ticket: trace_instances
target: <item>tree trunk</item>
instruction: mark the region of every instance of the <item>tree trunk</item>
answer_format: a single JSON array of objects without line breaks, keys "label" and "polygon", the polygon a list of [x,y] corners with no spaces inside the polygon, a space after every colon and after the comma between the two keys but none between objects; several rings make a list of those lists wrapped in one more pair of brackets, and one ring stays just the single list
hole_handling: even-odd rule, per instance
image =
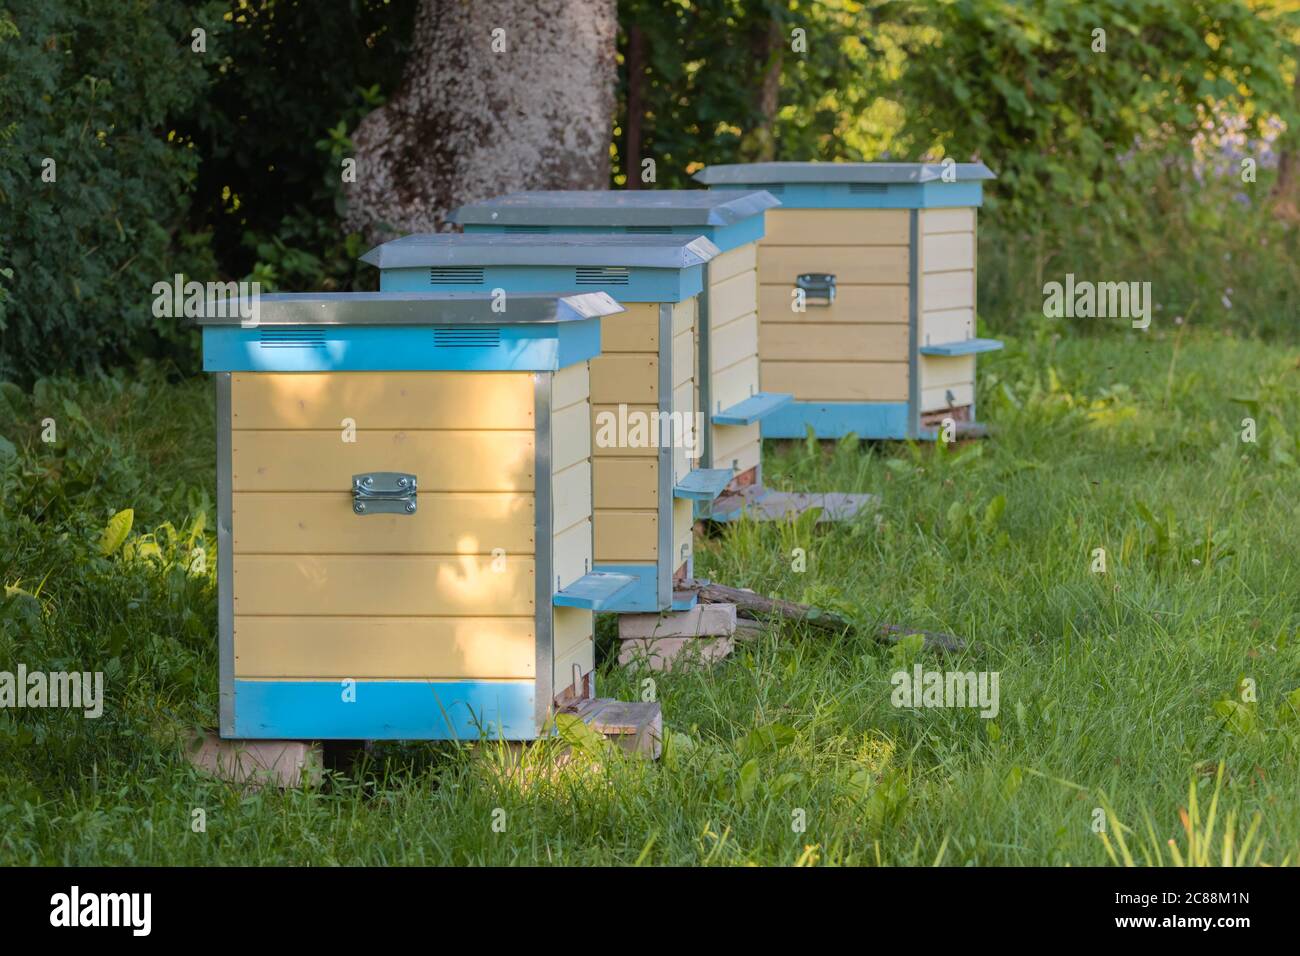
[{"label": "tree trunk", "polygon": [[[1283,139],[1278,142],[1279,156],[1279,172],[1272,191],[1273,208],[1279,219],[1300,224],[1300,126],[1288,129]],[[1297,69],[1294,85],[1295,112],[1300,116],[1300,68]]]},{"label": "tree trunk", "polygon": [[749,132],[741,146],[742,157],[751,162],[771,161],[775,156],[775,125],[779,104],[780,81],[785,39],[782,22],[772,18],[750,35],[750,46],[760,71],[754,101],[758,122]]},{"label": "tree trunk", "polygon": [[638,24],[629,24],[628,29],[628,40],[626,58],[627,83],[626,88],[626,126],[623,170],[626,176],[626,189],[639,189],[641,185],[641,170],[642,134],[644,107],[645,68],[646,64],[643,32]]},{"label": "tree trunk", "polygon": [[401,85],[390,102],[366,116],[355,133],[356,182],[350,185],[346,226],[376,240],[396,234],[442,230],[449,212],[465,203],[523,189],[595,189],[609,186],[609,144],[614,112],[615,85],[616,0],[532,0],[527,5],[508,0],[422,0],[415,22],[412,48]]}]

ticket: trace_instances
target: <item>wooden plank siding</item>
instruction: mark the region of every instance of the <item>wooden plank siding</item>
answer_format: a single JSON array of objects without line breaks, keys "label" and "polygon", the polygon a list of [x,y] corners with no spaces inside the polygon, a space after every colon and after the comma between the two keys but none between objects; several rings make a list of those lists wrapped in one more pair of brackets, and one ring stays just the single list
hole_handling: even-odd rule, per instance
[{"label": "wooden plank siding", "polygon": [[717,426],[708,420],[712,414],[735,405],[759,391],[759,345],[757,244],[749,243],[727,254],[750,250],[744,261],[752,264],[748,268],[729,270],[721,278],[711,262],[709,297],[710,348],[709,365],[711,407],[703,410],[710,431],[711,467],[732,468],[738,473],[757,466],[761,459],[761,435],[759,426]]},{"label": "wooden plank siding", "polygon": [[[906,402],[908,394],[910,215],[907,210],[777,209],[767,212],[766,233],[759,250],[759,293],[758,300],[760,379],[764,391],[792,392],[799,401]],[[811,304],[803,312],[793,311],[795,281],[799,273],[824,272],[836,274],[837,298],[829,308]]]},{"label": "wooden plank siding", "polygon": [[[532,373],[397,372],[238,373],[232,374],[232,515],[235,676],[242,679],[521,679],[535,676],[535,420]],[[412,472],[419,479],[418,510],[412,515],[357,515],[352,511],[351,477],[370,470]],[[584,501],[576,487],[555,501],[568,514],[580,513]],[[590,467],[590,453],[569,466],[575,475]],[[565,383],[555,394],[570,394],[578,383]],[[581,454],[580,440],[565,455]],[[351,418],[356,434],[341,423]]]},{"label": "wooden plank siding", "polygon": [[[920,345],[962,341],[973,337],[975,330],[976,274],[976,211],[970,208],[923,210],[919,213],[920,289],[918,336]],[[920,379],[920,409],[922,413],[967,405],[973,403],[976,368],[975,356],[948,357],[919,355],[918,372]]]},{"label": "wooden plank siding", "polygon": [[[585,362],[556,371],[552,383],[552,444],[553,454],[552,491],[552,577],[556,591],[563,589],[591,570],[594,562],[593,539],[593,443],[589,363]],[[576,608],[552,607],[552,639],[553,695],[573,683],[572,667],[576,663],[584,676],[594,668],[594,620],[591,612]],[[561,448],[569,450],[569,454],[560,454]]]}]

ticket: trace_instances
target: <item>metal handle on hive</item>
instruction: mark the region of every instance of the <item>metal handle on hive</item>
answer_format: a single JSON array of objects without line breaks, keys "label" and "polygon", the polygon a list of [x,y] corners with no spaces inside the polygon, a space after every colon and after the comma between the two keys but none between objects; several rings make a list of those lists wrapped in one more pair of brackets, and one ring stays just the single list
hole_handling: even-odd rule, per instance
[{"label": "metal handle on hive", "polygon": [[414,514],[417,509],[417,478],[413,474],[390,472],[375,472],[353,475],[352,480],[353,510],[357,514],[363,516],[371,514]]}]

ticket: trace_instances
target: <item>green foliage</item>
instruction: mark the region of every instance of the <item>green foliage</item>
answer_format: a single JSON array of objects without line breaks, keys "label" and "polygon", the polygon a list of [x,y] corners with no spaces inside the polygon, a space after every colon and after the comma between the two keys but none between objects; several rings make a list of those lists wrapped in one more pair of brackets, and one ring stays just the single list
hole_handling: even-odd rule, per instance
[{"label": "green foliage", "polygon": [[[887,136],[891,106],[877,101],[884,75],[897,68],[896,49],[882,46],[863,3],[852,0],[742,2],[738,0],[619,0],[620,85],[613,176],[616,187],[640,177],[640,160],[655,158],[657,179],[643,188],[687,188],[697,185],[689,176],[704,165],[773,158],[824,159],[857,159]],[[642,117],[628,115],[628,48],[635,33],[640,33],[647,61],[641,87]],[[766,72],[775,62],[780,69],[778,109],[774,116],[765,116],[761,93]],[[641,145],[637,156],[626,156],[629,124],[642,125]],[[802,31],[807,50],[794,51],[795,30]]]},{"label": "green foliage", "polygon": [[[199,157],[169,135],[171,117],[192,105],[204,92],[214,51],[222,41],[219,7],[211,2],[186,7],[158,2],[113,3],[103,0],[7,0],[0,15],[0,199],[0,375],[28,375],[46,369],[87,368],[126,360],[133,355],[186,355],[192,336],[171,320],[152,317],[151,284],[178,271],[211,271],[202,247],[181,247],[172,240],[184,221],[188,192],[199,167]],[[208,57],[190,51],[192,28],[207,28]],[[50,169],[56,181],[42,179]]]},{"label": "green foliage", "polygon": [[[699,576],[787,598],[835,592],[861,627],[835,635],[776,625],[709,668],[655,673],[665,723],[662,761],[630,758],[576,721],[562,720],[557,747],[506,748],[385,744],[312,791],[246,793],[194,774],[181,753],[190,728],[215,720],[217,670],[211,388],[205,380],[171,384],[151,365],[121,374],[0,389],[0,669],[104,670],[106,702],[99,720],[56,709],[0,712],[0,862],[128,864],[996,864],[1103,865],[1112,859],[1092,828],[1094,808],[1105,807],[1114,862],[1145,857],[1120,821],[1156,821],[1153,863],[1177,837],[1180,806],[1203,848],[1187,776],[1205,805],[1217,793],[1220,823],[1233,813],[1254,832],[1247,862],[1300,860],[1295,761],[1300,735],[1300,622],[1294,602],[1299,484],[1295,463],[1248,451],[1239,438],[1240,396],[1259,403],[1262,442],[1278,412],[1300,403],[1294,359],[1264,344],[1200,332],[1174,339],[1155,328],[1145,339],[1014,338],[983,361],[998,383],[978,396],[995,437],[956,449],[883,443],[767,444],[763,471],[768,485],[873,493],[880,506],[857,522],[803,526],[742,521],[696,543]],[[922,667],[1001,673],[999,719],[985,721],[970,710],[892,707],[891,674]],[[972,644],[964,655],[937,657],[914,631],[892,646],[873,639],[877,622],[958,634]],[[643,675],[617,666],[607,648],[596,680],[602,696],[639,700]],[[1209,527],[1234,545],[1232,556],[1196,568],[1184,529]],[[1133,502],[1177,503],[1167,549]],[[1089,411],[1126,382],[1124,425],[1092,422]],[[188,828],[194,806],[208,809],[208,832],[199,840]],[[1110,553],[1106,574],[1091,573],[1089,555],[1099,545]],[[807,571],[790,571],[791,547],[807,549]],[[963,504],[955,543],[947,517],[955,501]],[[552,762],[560,745],[577,755],[562,767]],[[45,418],[57,421],[57,440],[43,442]],[[495,809],[505,810],[506,831],[491,830]]]},{"label": "green foliage", "polygon": [[354,0],[331,4],[327,15],[310,0],[258,0],[230,4],[217,75],[209,94],[176,121],[182,134],[201,158],[189,226],[210,244],[224,274],[262,282],[265,288],[302,291],[377,288],[376,272],[356,260],[365,250],[360,236],[346,234],[339,223],[346,197],[341,162],[353,154],[348,132],[398,83],[409,46],[416,0]]}]

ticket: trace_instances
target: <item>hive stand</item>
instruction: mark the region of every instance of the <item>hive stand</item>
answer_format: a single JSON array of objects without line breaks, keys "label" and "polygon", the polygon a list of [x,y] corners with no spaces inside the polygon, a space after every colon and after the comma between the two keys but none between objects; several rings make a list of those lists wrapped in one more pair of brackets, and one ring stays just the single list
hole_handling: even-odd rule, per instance
[{"label": "hive stand", "polygon": [[803,438],[809,425],[819,438],[836,439],[852,433],[867,439],[936,439],[944,419],[953,419],[957,438],[983,434],[975,415],[975,356],[1001,348],[1000,341],[976,337],[976,216],[984,181],[996,178],[982,163],[817,163],[779,162],[712,166],[694,177],[718,191],[768,190],[782,202],[769,213],[758,256],[761,383],[764,390],[794,393],[795,400],[762,420],[764,438]]}]

